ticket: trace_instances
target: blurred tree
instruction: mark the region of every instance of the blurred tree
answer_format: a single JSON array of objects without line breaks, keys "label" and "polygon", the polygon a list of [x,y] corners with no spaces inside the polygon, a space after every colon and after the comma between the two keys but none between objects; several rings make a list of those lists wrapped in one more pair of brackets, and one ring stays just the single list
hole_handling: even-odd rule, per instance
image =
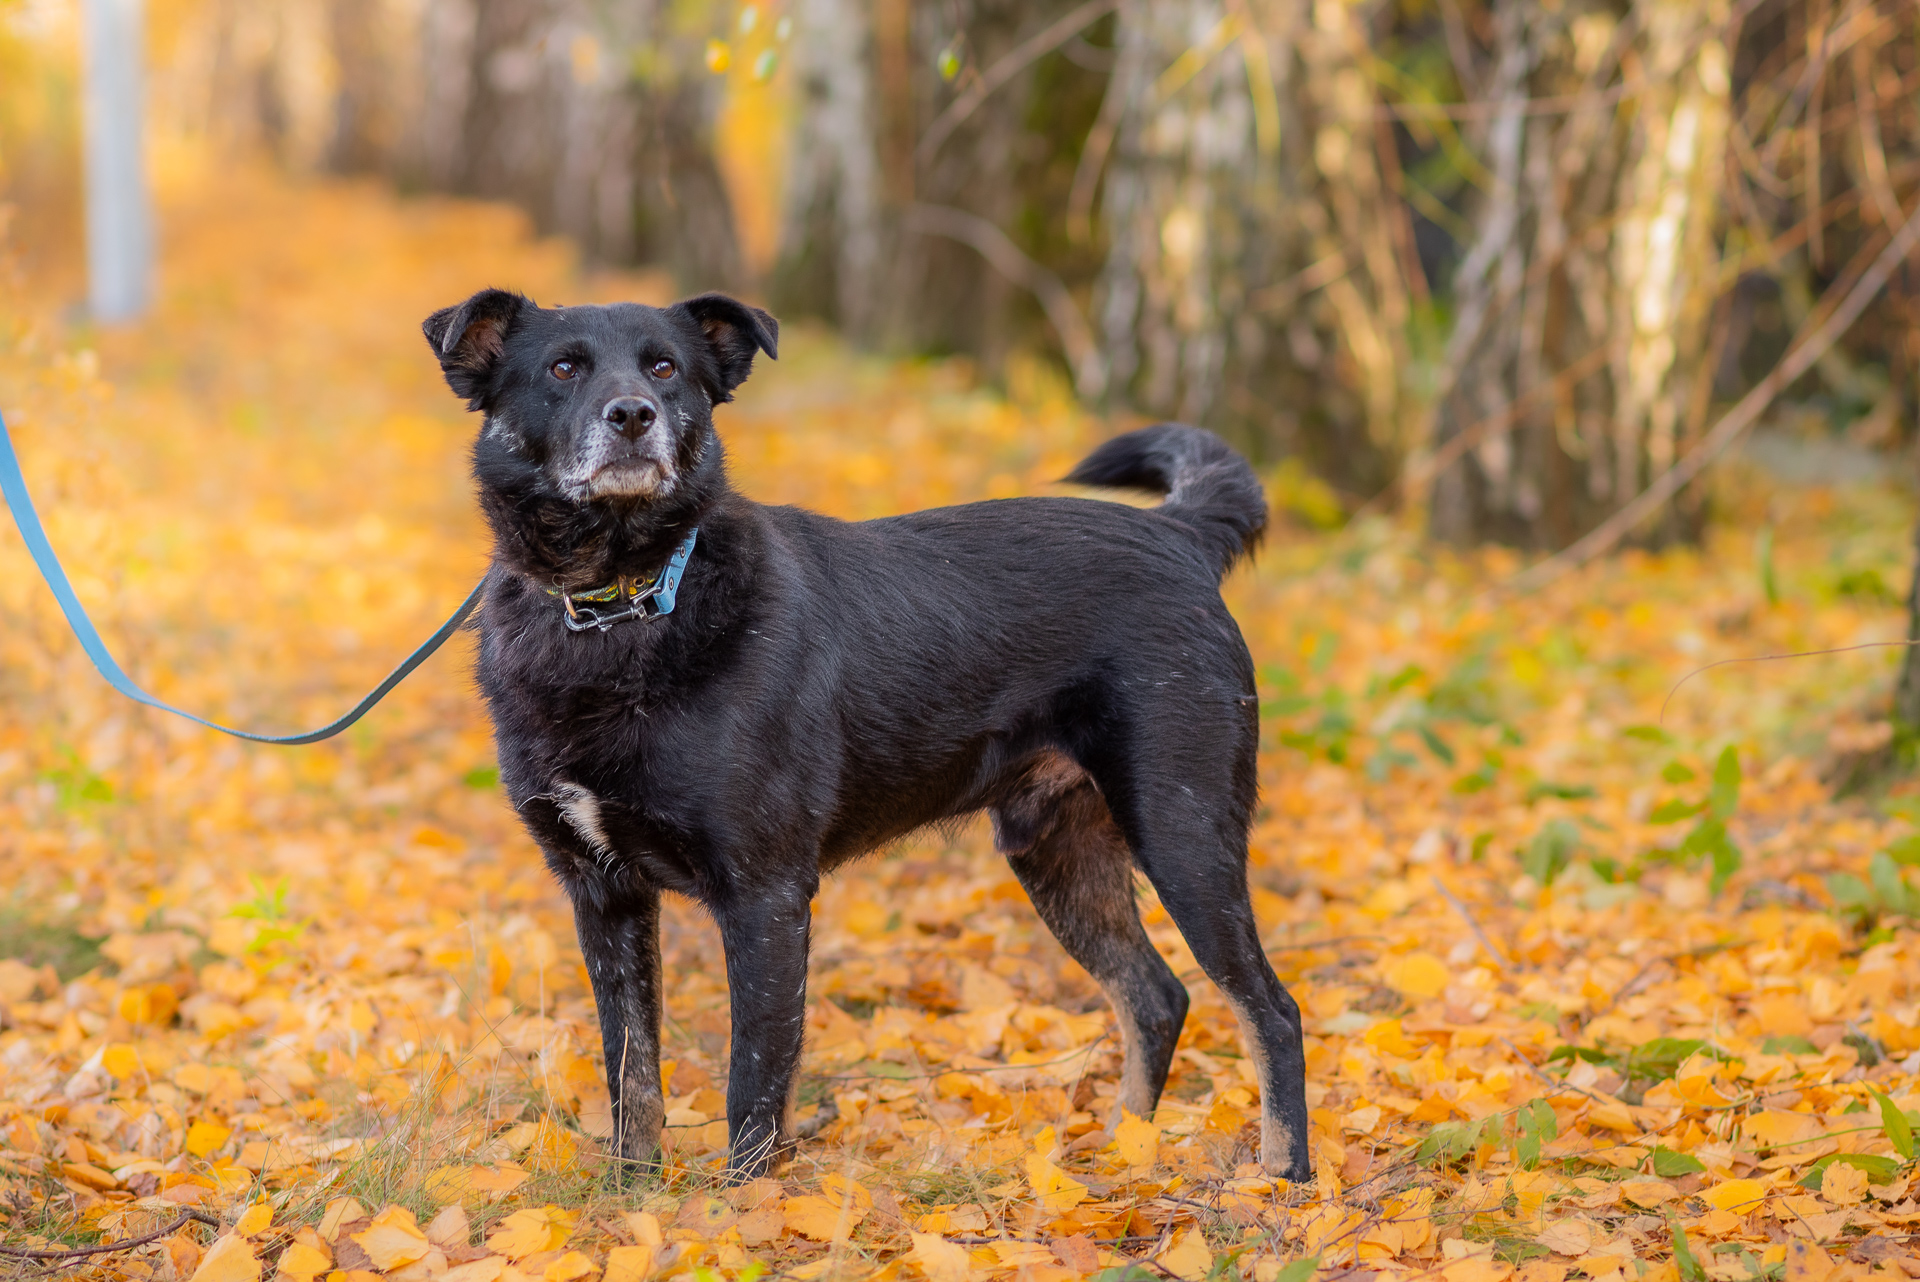
[{"label": "blurred tree", "polygon": [[737,288],[744,282],[732,215],[713,152],[713,124],[721,87],[701,65],[711,14],[664,0],[609,5],[580,0],[287,0],[267,6],[244,0],[208,0],[183,27],[171,88],[181,120],[242,146],[263,146],[294,167],[385,173],[409,185],[507,199],[528,210],[542,229],[572,236],[591,257],[613,262],[652,261],[667,265],[686,288]]},{"label": "blurred tree", "polygon": [[[1089,43],[1113,8],[1113,1],[1018,3],[1013,0],[795,0],[794,106],[781,256],[772,285],[777,309],[832,319],[857,338],[899,350],[965,352],[996,368],[1010,351],[1051,341],[1085,357],[1089,344],[1082,306],[1061,273],[1089,275],[1096,260],[1086,251],[1063,254],[1062,220],[1048,195],[1065,196],[1061,156],[1068,170],[1097,106],[1109,50]],[[1086,49],[1081,66],[1061,53],[1071,43]]]},{"label": "blurred tree", "polygon": [[[1485,171],[1471,207],[1466,254],[1450,285],[1456,314],[1436,405],[1432,453],[1412,467],[1410,480],[1432,477],[1430,528],[1444,538],[1560,549],[1592,530],[1626,531],[1613,517],[1711,438],[1715,405],[1756,386],[1788,393],[1865,442],[1895,436],[1917,333],[1904,273],[1804,378],[1773,388],[1767,375],[1834,310],[1907,217],[1920,175],[1920,118],[1909,90],[1915,70],[1913,10],[1863,4],[1662,0],[1544,6],[1496,0],[1472,14],[1485,39],[1461,41],[1476,101],[1462,108],[1472,152]],[[1630,533],[1654,544],[1697,535],[1705,509],[1697,482],[1655,506]]]},{"label": "blurred tree", "polygon": [[1375,128],[1368,17],[1382,6],[1310,5],[1303,0],[1237,4],[1206,0],[1126,0],[1121,9],[1119,55],[1103,118],[1114,122],[1101,208],[1110,244],[1095,303],[1116,403],[1213,426],[1263,455],[1302,452],[1349,493],[1371,492],[1390,480],[1395,459],[1407,445],[1409,283],[1423,281],[1399,203],[1390,197],[1397,159],[1390,134]]},{"label": "blurred tree", "polygon": [[[413,186],[510,199],[602,260],[662,262],[689,288],[767,286],[782,314],[824,316],[864,343],[903,352],[966,353],[994,373],[1014,351],[1052,348],[1084,398],[1122,412],[1187,418],[1221,431],[1260,457],[1302,456],[1350,501],[1397,493],[1443,538],[1555,549],[1629,525],[1646,542],[1693,536],[1705,515],[1698,482],[1665,493],[1701,459],[1727,404],[1758,387],[1797,401],[1799,416],[1878,448],[1906,437],[1920,340],[1907,273],[1796,381],[1771,377],[1794,345],[1819,328],[1920,199],[1920,20],[1897,0],[1062,0],[781,0],[721,5],[631,0],[169,0],[154,98],[174,122],[273,153],[290,166],[384,173]],[[758,111],[789,110],[781,130],[758,118],[753,166],[782,150],[781,236],[769,280],[747,280],[713,141],[723,96],[746,85]],[[754,224],[756,264],[773,255],[772,197]],[[6,182],[27,182],[34,153],[13,143]],[[738,97],[728,99],[729,138],[745,137]]]},{"label": "blurred tree", "polygon": [[1220,429],[1264,456],[1303,450],[1354,492],[1379,488],[1407,443],[1409,273],[1424,286],[1403,207],[1385,197],[1395,176],[1392,134],[1374,126],[1365,16],[1305,1],[1091,0],[1080,5],[797,0],[796,116],[776,307],[828,317],[864,339],[898,348],[970,352],[994,369],[1009,351],[1041,341],[1059,349],[1083,396],[1142,413],[1186,418]]},{"label": "blurred tree", "polygon": [[[1715,301],[1722,291],[1718,246],[1730,95],[1728,6],[1720,0],[1638,0],[1626,7],[1600,1],[1547,8],[1517,0],[1496,0],[1491,10],[1492,46],[1475,72],[1485,109],[1471,131],[1487,172],[1471,213],[1472,239],[1451,285],[1456,311],[1436,407],[1436,476],[1429,513],[1434,533],[1454,541],[1498,540],[1533,547],[1563,547],[1635,495],[1703,432],[1713,372],[1708,357]],[[1689,533],[1699,506],[1691,497],[1662,519],[1660,538]],[[1626,89],[1636,97],[1630,112],[1618,107]]]}]

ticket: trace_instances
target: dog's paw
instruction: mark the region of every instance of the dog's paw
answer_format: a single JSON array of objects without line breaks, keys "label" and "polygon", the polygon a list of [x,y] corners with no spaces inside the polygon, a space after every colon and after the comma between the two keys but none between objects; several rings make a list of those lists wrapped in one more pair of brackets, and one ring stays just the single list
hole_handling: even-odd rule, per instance
[{"label": "dog's paw", "polygon": [[627,1158],[613,1152],[608,1152],[604,1175],[607,1186],[614,1191],[628,1191],[660,1178],[663,1170],[660,1151],[656,1148],[647,1158]]}]

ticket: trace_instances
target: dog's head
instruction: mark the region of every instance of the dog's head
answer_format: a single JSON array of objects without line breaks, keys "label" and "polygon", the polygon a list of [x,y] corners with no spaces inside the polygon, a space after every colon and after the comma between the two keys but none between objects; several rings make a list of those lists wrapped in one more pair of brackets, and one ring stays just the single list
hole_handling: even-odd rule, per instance
[{"label": "dog's head", "polygon": [[451,388],[488,417],[474,454],[481,485],[526,499],[624,511],[668,505],[694,488],[703,472],[719,472],[718,450],[713,447],[711,413],[749,374],[756,349],[776,356],[778,324],[769,314],[721,294],[704,294],[663,309],[635,304],[542,308],[520,294],[490,288],[430,316],[422,326]]}]

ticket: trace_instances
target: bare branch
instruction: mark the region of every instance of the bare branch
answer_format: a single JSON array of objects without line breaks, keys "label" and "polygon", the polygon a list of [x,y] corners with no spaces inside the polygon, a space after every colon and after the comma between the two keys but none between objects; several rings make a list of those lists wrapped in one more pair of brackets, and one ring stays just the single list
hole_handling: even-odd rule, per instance
[{"label": "bare branch", "polygon": [[1117,0],[1089,0],[1014,48],[987,69],[934,120],[916,148],[915,163],[926,164],[956,128],[962,123],[998,88],[1027,66],[1060,46],[1094,21],[1117,9]]},{"label": "bare branch", "polygon": [[1828,317],[1789,352],[1764,379],[1734,406],[1696,446],[1605,522],[1560,553],[1519,575],[1512,584],[1520,591],[1533,591],[1609,550],[1743,436],[1781,391],[1814,365],[1848,329],[1920,241],[1920,208],[1918,204],[1896,235]]},{"label": "bare branch", "polygon": [[905,226],[912,230],[946,237],[971,246],[1007,279],[1029,290],[1039,301],[1059,339],[1075,375],[1076,389],[1082,397],[1095,398],[1105,391],[1106,369],[1091,331],[1075,300],[1059,277],[1024,253],[993,223],[973,213],[948,206],[913,204],[905,210]]}]

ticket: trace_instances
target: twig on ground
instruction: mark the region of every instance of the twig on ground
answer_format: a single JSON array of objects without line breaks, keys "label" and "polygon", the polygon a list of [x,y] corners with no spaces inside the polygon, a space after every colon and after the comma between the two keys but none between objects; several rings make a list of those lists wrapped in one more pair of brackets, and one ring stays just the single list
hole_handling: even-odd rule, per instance
[{"label": "twig on ground", "polygon": [[1564,1090],[1576,1092],[1597,1103],[1608,1104],[1616,1103],[1601,1095],[1562,1079],[1556,1079],[1535,1064],[1510,1040],[1503,1036],[1497,1039],[1513,1053],[1516,1058],[1532,1073],[1557,1091]]},{"label": "twig on ground", "polygon": [[152,1243],[170,1235],[189,1224],[196,1222],[219,1228],[222,1224],[218,1218],[198,1210],[188,1209],[172,1224],[141,1236],[92,1246],[57,1249],[35,1249],[0,1246],[0,1256],[20,1259],[58,1261],[119,1252]]},{"label": "twig on ground", "polygon": [[1486,952],[1502,967],[1508,969],[1522,969],[1513,960],[1506,956],[1502,950],[1496,947],[1463,901],[1436,875],[1431,878],[1435,886],[1467,924]]},{"label": "twig on ground", "polygon": [[1663,702],[1657,724],[1663,725],[1665,714],[1674,696],[1685,683],[1694,677],[1717,667],[1735,664],[1765,662],[1845,653],[1876,648],[1908,648],[1920,645],[1920,639],[1863,643],[1848,646],[1807,651],[1732,658],[1713,662],[1693,669],[1675,683]]},{"label": "twig on ground", "polygon": [[1664,956],[1656,956],[1642,966],[1610,1001],[1608,1009],[1616,1009],[1627,998],[1635,993],[1642,981],[1658,967],[1663,964],[1671,965],[1674,959]]}]

